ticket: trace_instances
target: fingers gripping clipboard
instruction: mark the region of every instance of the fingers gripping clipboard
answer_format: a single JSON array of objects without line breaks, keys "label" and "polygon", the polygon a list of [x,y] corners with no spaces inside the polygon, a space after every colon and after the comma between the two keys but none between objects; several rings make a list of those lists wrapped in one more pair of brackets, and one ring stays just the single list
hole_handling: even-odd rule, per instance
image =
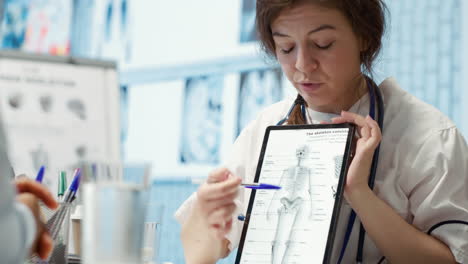
[{"label": "fingers gripping clipboard", "polygon": [[271,126],[267,128],[264,139],[254,181],[282,186],[280,190],[253,190],[251,194],[235,264],[256,263],[285,264],[290,263],[329,263],[336,231],[346,178],[347,170],[353,148],[354,124],[332,124],[324,125]]}]

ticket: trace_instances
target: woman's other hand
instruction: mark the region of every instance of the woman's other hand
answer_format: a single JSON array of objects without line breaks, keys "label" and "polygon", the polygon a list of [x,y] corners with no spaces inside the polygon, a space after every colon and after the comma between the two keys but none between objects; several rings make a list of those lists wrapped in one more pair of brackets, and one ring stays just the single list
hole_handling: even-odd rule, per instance
[{"label": "woman's other hand", "polygon": [[346,185],[345,186],[345,196],[349,203],[352,204],[352,194],[368,187],[368,182],[373,156],[375,151],[381,140],[382,136],[380,128],[376,121],[369,116],[365,117],[351,112],[342,111],[341,116],[332,119],[332,123],[343,123],[347,122],[355,124],[357,126],[357,130],[359,137],[356,142],[355,147],[355,154],[348,169]]}]

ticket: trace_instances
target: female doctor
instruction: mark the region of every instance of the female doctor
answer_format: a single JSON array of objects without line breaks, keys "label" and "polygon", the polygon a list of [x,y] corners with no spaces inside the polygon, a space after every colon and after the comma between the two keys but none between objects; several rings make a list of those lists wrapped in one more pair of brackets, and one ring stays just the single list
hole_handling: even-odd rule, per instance
[{"label": "female doctor", "polygon": [[[213,263],[226,256],[238,245],[243,223],[236,220],[237,214],[245,214],[250,194],[238,187],[241,181],[252,182],[254,177],[264,133],[267,126],[274,125],[286,117],[286,124],[295,124],[329,122],[351,122],[357,125],[360,137],[357,143],[355,155],[350,165],[344,192],[345,197],[335,241],[332,263],[380,263],[384,258],[391,263],[468,263],[468,184],[468,147],[463,137],[452,122],[436,109],[420,101],[399,87],[395,79],[386,79],[377,87],[369,76],[373,62],[380,49],[385,22],[384,15],[385,7],[382,0],[256,0],[257,30],[264,50],[277,59],[287,77],[298,91],[297,99],[287,99],[265,109],[241,134],[234,144],[231,158],[225,167],[212,172],[205,183],[178,210],[176,217],[182,224],[182,239],[187,263]],[[381,143],[373,190],[368,184],[374,154]],[[381,109],[375,109],[376,93],[382,98]],[[383,113],[382,120],[383,133],[376,121],[379,113]],[[351,219],[351,209],[356,213],[356,220]],[[295,105],[291,114],[287,115],[291,105]]]}]

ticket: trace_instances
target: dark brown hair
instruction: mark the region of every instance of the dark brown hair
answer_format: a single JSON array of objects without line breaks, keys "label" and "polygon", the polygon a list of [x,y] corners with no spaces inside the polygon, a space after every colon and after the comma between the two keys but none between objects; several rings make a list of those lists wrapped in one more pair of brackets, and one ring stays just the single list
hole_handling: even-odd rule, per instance
[{"label": "dark brown hair", "polygon": [[[381,50],[382,44],[382,39],[385,29],[385,12],[387,9],[383,0],[257,0],[256,9],[256,27],[258,36],[262,50],[269,56],[276,57],[275,48],[271,28],[271,24],[280,14],[282,10],[292,7],[300,2],[310,1],[325,7],[336,9],[343,13],[350,23],[353,30],[358,37],[364,41],[366,48],[360,55],[361,66],[367,74],[372,75],[372,65]],[[288,124],[303,124],[307,121],[303,119],[300,106],[296,106],[288,120]]]}]

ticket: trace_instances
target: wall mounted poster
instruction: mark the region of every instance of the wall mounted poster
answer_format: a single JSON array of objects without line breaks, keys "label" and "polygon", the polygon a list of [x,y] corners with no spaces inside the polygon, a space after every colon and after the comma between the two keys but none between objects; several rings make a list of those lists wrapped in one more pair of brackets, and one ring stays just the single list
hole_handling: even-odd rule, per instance
[{"label": "wall mounted poster", "polygon": [[52,188],[54,184],[53,180],[60,170],[72,171],[80,160],[120,160],[119,90],[117,76],[115,67],[108,67],[65,63],[46,59],[53,57],[45,56],[35,57],[31,59],[12,57],[0,54],[0,103],[0,115],[6,131],[9,148],[9,154],[13,168],[16,174],[24,173],[33,178],[42,164],[46,166],[45,184]]}]

